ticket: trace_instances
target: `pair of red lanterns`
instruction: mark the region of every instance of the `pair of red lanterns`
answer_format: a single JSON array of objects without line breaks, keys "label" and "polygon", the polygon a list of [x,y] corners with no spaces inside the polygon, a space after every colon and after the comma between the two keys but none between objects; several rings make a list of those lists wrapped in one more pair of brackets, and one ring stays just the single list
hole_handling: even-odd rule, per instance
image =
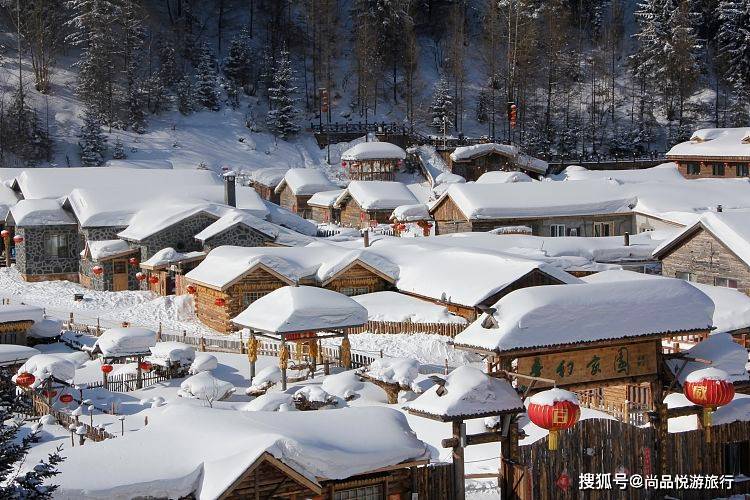
[{"label": "pair of red lanterns", "polygon": [[[141,361],[138,366],[141,371],[149,372],[154,368],[151,362],[145,361]],[[103,364],[100,369],[104,374],[108,374],[112,372],[114,368],[112,364]]]},{"label": "pair of red lanterns", "polygon": [[[8,230],[4,230],[0,231],[0,236],[4,239],[6,239],[10,237],[10,231]],[[15,244],[19,244],[23,242],[24,238],[19,235],[13,236],[13,240]]]},{"label": "pair of red lanterns", "polygon": [[[145,274],[141,272],[137,272],[135,276],[138,281],[142,281],[146,279],[147,278],[146,274]],[[157,276],[153,275],[149,277],[148,278],[149,283],[154,284],[155,284],[159,283],[159,279]]]}]

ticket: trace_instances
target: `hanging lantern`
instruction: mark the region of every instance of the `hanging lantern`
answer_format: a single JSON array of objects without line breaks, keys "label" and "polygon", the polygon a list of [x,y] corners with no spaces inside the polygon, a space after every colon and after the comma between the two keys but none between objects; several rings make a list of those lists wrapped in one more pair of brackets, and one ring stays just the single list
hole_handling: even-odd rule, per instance
[{"label": "hanging lantern", "polygon": [[96,267],[95,265],[92,269],[93,274],[97,276],[101,275],[104,271],[103,267],[102,267],[98,265]]},{"label": "hanging lantern", "polygon": [[147,276],[143,273],[141,272],[137,272],[135,276],[138,281],[143,281],[146,277]]},{"label": "hanging lantern", "polygon": [[580,408],[577,397],[574,393],[562,389],[554,388],[536,394],[530,398],[527,412],[530,420],[539,427],[549,430],[548,446],[550,450],[556,450],[558,446],[558,431],[570,428],[577,422],[580,416]]},{"label": "hanging lantern", "polygon": [[42,390],[42,395],[46,398],[50,399],[56,396],[57,395],[57,391],[55,390],[44,390],[43,392]]},{"label": "hanging lantern", "polygon": [[108,374],[112,372],[113,370],[113,366],[109,364],[103,364],[100,369],[104,374]]},{"label": "hanging lantern", "polygon": [[214,302],[216,306],[222,307],[226,305],[226,301],[224,298],[218,297],[220,298],[216,298]]},{"label": "hanging lantern", "polygon": [[10,231],[6,229],[5,229],[1,231],[0,232],[0,238],[1,236],[4,240],[5,239],[10,237]]},{"label": "hanging lantern", "polygon": [[194,295],[197,291],[196,287],[193,285],[188,285],[186,289],[186,290],[189,294]]},{"label": "hanging lantern", "polygon": [[34,383],[36,379],[34,375],[30,373],[26,372],[22,372],[21,374],[17,375],[16,380],[16,385],[23,387],[30,387]]},{"label": "hanging lantern", "polygon": [[74,398],[71,394],[66,393],[61,395],[59,399],[62,403],[67,404],[73,402]]},{"label": "hanging lantern", "polygon": [[341,164],[342,168],[345,168],[347,165],[346,161],[342,161]]},{"label": "hanging lantern", "polygon": [[13,237],[13,240],[15,244],[19,244],[23,242],[24,240],[23,236],[17,235]]},{"label": "hanging lantern", "polygon": [[687,376],[683,385],[683,391],[687,399],[697,405],[703,406],[703,425],[707,432],[706,434],[707,442],[710,442],[710,433],[708,430],[711,425],[712,413],[717,407],[725,405],[732,401],[735,391],[733,384],[729,380],[729,376],[725,371],[715,368],[710,367],[703,369],[697,370],[691,373]]},{"label": "hanging lantern", "polygon": [[571,481],[570,477],[566,472],[562,472],[555,482],[555,485],[559,488],[564,491],[568,491],[571,486]]},{"label": "hanging lantern", "polygon": [[398,229],[399,231],[403,231],[406,230],[406,225],[402,223],[398,225]]},{"label": "hanging lantern", "polygon": [[134,257],[130,257],[128,261],[130,265],[135,266],[138,264],[138,259]]},{"label": "hanging lantern", "polygon": [[147,361],[143,361],[139,363],[139,367],[141,371],[149,372],[153,369],[152,363],[151,363]]},{"label": "hanging lantern", "polygon": [[153,284],[157,284],[159,283],[159,279],[157,276],[153,275],[149,277],[149,283]]}]

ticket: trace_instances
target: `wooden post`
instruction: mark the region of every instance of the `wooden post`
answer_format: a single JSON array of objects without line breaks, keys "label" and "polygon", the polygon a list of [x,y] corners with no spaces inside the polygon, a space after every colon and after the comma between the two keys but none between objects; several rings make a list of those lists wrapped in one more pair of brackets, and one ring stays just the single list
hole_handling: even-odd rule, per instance
[{"label": "wooden post", "polygon": [[206,344],[205,339],[202,335],[200,338],[200,350],[201,352],[205,352],[206,350]]},{"label": "wooden post", "polygon": [[108,375],[106,372],[102,372],[103,374],[103,385],[104,389],[108,389]]},{"label": "wooden post", "polygon": [[69,328],[73,328],[72,327],[74,320],[74,314],[75,313],[71,312],[69,314]]},{"label": "wooden post", "polygon": [[141,364],[142,360],[142,356],[138,355],[140,356],[137,356],[137,372],[136,385],[137,389],[142,389],[143,385],[142,374]]},{"label": "wooden post", "polygon": [[96,334],[97,337],[101,335],[100,322],[100,318],[98,317],[97,316]]},{"label": "wooden post", "polygon": [[465,500],[465,474],[464,451],[462,437],[465,433],[465,427],[463,421],[452,421],[453,437],[457,443],[452,449],[452,456],[454,467],[454,493],[453,498],[456,500]]},{"label": "wooden post", "polygon": [[282,340],[279,351],[279,366],[281,370],[282,380],[282,389],[284,392],[287,388],[287,365],[289,353],[288,352],[288,347],[285,341]]},{"label": "wooden post", "polygon": [[656,414],[656,420],[653,424],[655,430],[654,437],[655,440],[654,447],[656,454],[657,470],[659,475],[667,474],[669,469],[668,465],[669,461],[668,450],[668,424],[667,407],[663,400],[663,389],[660,381],[658,380],[651,382],[652,401]]},{"label": "wooden post", "polygon": [[5,259],[6,267],[10,268],[11,264],[11,260],[10,239],[10,234],[4,238]]},{"label": "wooden post", "polygon": [[159,326],[158,328],[156,341],[159,342],[161,341],[162,331],[162,322],[159,322]]}]

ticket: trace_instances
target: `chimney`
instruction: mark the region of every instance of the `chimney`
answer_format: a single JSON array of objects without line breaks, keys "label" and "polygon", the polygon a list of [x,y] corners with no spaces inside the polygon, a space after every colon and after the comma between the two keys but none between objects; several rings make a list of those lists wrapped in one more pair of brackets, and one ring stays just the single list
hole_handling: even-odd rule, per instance
[{"label": "chimney", "polygon": [[365,229],[363,234],[364,242],[364,247],[366,248],[370,246],[369,235],[369,229]]},{"label": "chimney", "polygon": [[224,200],[227,205],[234,207],[236,207],[236,175],[234,171],[229,171],[222,175],[224,176],[225,195]]},{"label": "chimney", "polygon": [[719,213],[723,212],[723,207],[720,203],[718,206],[717,204],[716,211]]},{"label": "chimney", "polygon": [[627,232],[625,232],[624,235],[624,246],[629,246],[630,244],[630,234]]}]

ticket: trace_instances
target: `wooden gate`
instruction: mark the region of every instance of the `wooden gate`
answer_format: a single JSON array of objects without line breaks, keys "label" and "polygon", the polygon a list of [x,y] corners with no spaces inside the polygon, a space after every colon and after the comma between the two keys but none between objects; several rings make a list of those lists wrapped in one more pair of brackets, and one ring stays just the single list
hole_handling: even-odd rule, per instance
[{"label": "wooden gate", "polygon": [[453,463],[435,463],[424,466],[423,473],[418,475],[418,490],[420,494],[419,498],[429,500],[443,500],[453,498],[453,486],[454,470]]}]

